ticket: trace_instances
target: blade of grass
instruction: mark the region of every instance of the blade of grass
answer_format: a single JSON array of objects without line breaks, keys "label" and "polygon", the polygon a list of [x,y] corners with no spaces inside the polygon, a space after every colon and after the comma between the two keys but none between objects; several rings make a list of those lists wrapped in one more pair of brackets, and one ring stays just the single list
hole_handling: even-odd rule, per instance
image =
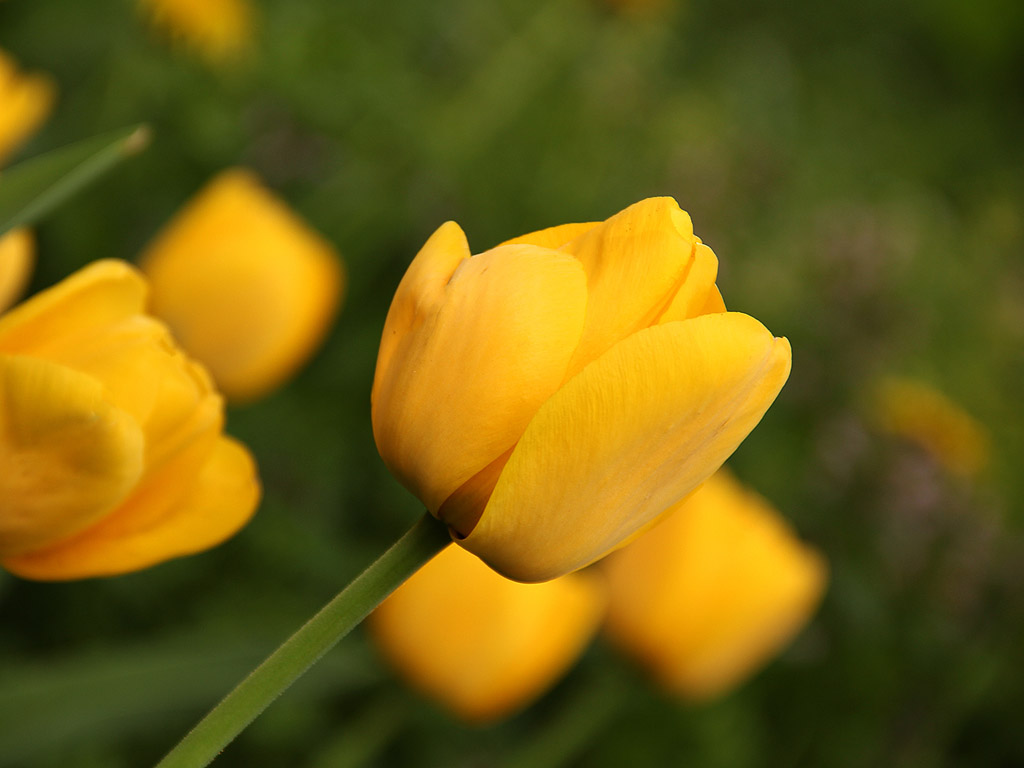
[{"label": "blade of grass", "polygon": [[68,199],[101,177],[123,160],[142,151],[149,143],[151,133],[147,125],[139,125],[76,142],[22,162],[0,174],[0,237],[12,228],[34,224]]}]

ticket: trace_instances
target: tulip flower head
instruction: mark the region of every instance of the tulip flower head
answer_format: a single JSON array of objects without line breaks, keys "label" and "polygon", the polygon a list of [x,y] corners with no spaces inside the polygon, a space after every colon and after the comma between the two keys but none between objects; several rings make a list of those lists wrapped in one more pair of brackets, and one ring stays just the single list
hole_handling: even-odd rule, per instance
[{"label": "tulip flower head", "polygon": [[670,197],[640,201],[602,223],[564,225],[519,237],[472,257],[462,229],[450,221],[435,232],[415,258],[397,290],[384,326],[372,395],[373,430],[378,448],[388,468],[450,528],[456,541],[508,577],[522,581],[545,581],[587,566],[645,528],[717,470],[762,417],[789,375],[791,347],[746,314],[727,312],[716,286],[717,258],[693,233],[690,219]]},{"label": "tulip flower head", "polygon": [[380,650],[409,683],[468,722],[483,723],[503,718],[522,708],[546,691],[574,662],[598,628],[606,599],[599,579],[591,574],[575,574],[543,584],[522,584],[505,579],[465,550],[450,545],[394,592],[371,616],[369,627]]},{"label": "tulip flower head", "polygon": [[881,430],[909,441],[921,447],[950,472],[966,477],[976,476],[988,463],[990,451],[988,431],[959,405],[937,390],[922,381],[907,378],[891,377],[883,380],[875,387],[873,406],[875,421]]},{"label": "tulip flower head", "polygon": [[223,435],[223,403],[206,372],[178,349],[165,326],[144,313],[146,286],[140,274],[123,262],[100,260],[0,317],[0,565],[26,578],[53,580],[120,574],[211,547],[233,534],[251,517],[259,499],[259,486],[252,457],[241,444]]},{"label": "tulip flower head", "polygon": [[254,24],[252,7],[247,0],[139,0],[139,5],[143,12],[149,16],[154,24],[176,40],[193,49],[210,63],[219,64],[238,58],[251,45]]},{"label": "tulip flower head", "polygon": [[609,586],[608,632],[620,647],[639,660],[667,690],[690,699],[705,700],[721,695],[744,680],[782,648],[802,628],[818,604],[826,583],[827,567],[819,553],[799,542],[787,525],[764,499],[745,489],[723,469],[672,510],[660,524],[623,549],[611,555],[600,565]]},{"label": "tulip flower head", "polygon": [[40,126],[52,109],[56,92],[55,85],[48,76],[37,74],[22,74],[8,54],[0,49],[0,163],[4,162],[14,150]]},{"label": "tulip flower head", "polygon": [[208,368],[222,391],[232,400],[247,401],[258,399],[283,383],[313,354],[325,337],[340,304],[345,279],[341,262],[331,245],[298,218],[248,171],[233,168],[218,175],[160,232],[141,257],[141,266],[151,285],[151,311],[167,323],[185,350]]}]

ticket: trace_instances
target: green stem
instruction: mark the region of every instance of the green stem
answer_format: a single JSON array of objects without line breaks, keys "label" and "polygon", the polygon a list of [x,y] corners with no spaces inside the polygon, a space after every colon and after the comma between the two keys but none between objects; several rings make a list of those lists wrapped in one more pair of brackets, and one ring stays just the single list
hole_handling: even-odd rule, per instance
[{"label": "green stem", "polygon": [[326,605],[235,688],[172,749],[159,764],[157,768],[197,768],[207,765],[278,696],[330,649],[395,589],[435,555],[452,542],[445,526],[427,513],[399,540]]}]

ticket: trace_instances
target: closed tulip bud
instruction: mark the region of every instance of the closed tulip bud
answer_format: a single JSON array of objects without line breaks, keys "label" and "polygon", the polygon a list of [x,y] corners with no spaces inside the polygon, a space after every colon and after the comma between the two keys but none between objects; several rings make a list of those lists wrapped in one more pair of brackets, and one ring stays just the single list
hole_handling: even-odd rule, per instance
[{"label": "closed tulip bud", "polygon": [[975,477],[988,465],[990,451],[990,439],[987,430],[958,404],[939,391],[922,381],[899,377],[890,377],[879,381],[873,392],[872,413],[876,425],[883,431],[919,446],[950,472],[966,477]]},{"label": "closed tulip bud", "polygon": [[575,661],[598,627],[606,599],[600,581],[592,574],[575,574],[543,584],[523,584],[504,579],[467,551],[449,546],[400,587],[370,616],[370,630],[381,652],[414,687],[469,722],[481,723],[500,719],[524,707],[547,690]]},{"label": "closed tulip bud", "polygon": [[174,218],[146,249],[139,262],[151,285],[151,312],[167,322],[184,349],[208,368],[221,390],[231,400],[248,401],[261,397],[286,381],[317,349],[327,333],[340,304],[345,279],[341,262],[331,245],[311,229],[245,170],[233,169],[219,174]]},{"label": "closed tulip bud", "polygon": [[179,351],[165,326],[144,313],[147,286],[139,274],[123,262],[103,261],[94,263],[0,317],[0,564],[26,578],[50,580],[119,574],[211,547],[235,533],[251,517],[260,496],[253,458],[242,445],[223,435],[223,403],[206,372]]},{"label": "closed tulip bud", "polygon": [[4,161],[27,138],[35,131],[50,113],[55,98],[56,88],[48,76],[36,74],[24,74],[19,72],[14,62],[4,51],[0,50],[0,162]]},{"label": "closed tulip bud", "polygon": [[193,50],[212,64],[223,64],[236,59],[251,46],[254,33],[253,8],[248,0],[138,0],[141,11],[150,17],[152,23],[175,41]]},{"label": "closed tulip bud", "polygon": [[522,581],[543,581],[571,572],[598,559],[647,526],[716,471],[762,417],[789,375],[791,348],[748,315],[726,311],[716,285],[717,259],[693,233],[689,217],[670,197],[640,201],[600,224],[567,224],[520,237],[472,257],[464,234],[454,222],[443,225],[416,256],[397,290],[384,326],[372,396],[373,429],[379,452],[393,473],[451,528],[454,538],[505,576]]},{"label": "closed tulip bud", "polygon": [[20,297],[28,282],[31,272],[34,259],[34,245],[32,233],[26,229],[17,229],[0,236],[0,312],[4,311]]},{"label": "closed tulip bud", "polygon": [[827,578],[827,565],[816,551],[801,544],[767,501],[741,487],[724,469],[676,507],[657,526],[600,564],[610,590],[607,630],[619,646],[642,662],[667,690],[690,699],[709,699],[725,692],[742,681],[775,654],[803,627],[820,600]]}]

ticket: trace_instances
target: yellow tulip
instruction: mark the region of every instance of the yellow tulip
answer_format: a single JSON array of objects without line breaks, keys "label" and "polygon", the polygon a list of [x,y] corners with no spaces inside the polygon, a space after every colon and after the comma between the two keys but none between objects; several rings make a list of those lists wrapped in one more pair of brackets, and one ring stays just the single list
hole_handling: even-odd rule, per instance
[{"label": "yellow tulip", "polygon": [[254,32],[253,8],[247,0],[138,0],[140,7],[153,23],[176,40],[193,49],[211,63],[218,64],[238,58],[251,44]]},{"label": "yellow tulip", "polygon": [[464,233],[452,221],[443,225],[418,253],[397,290],[384,326],[372,395],[373,428],[378,450],[393,473],[452,529],[454,539],[504,575],[522,581],[543,581],[571,572],[598,559],[647,526],[716,471],[762,417],[789,375],[791,348],[748,315],[726,311],[715,284],[718,259],[693,233],[689,217],[670,197],[640,201],[600,224],[567,224],[520,237],[472,257]]},{"label": "yellow tulip", "polygon": [[252,515],[260,495],[253,459],[242,445],[222,434],[223,404],[205,371],[180,352],[165,326],[143,313],[147,288],[140,274],[123,262],[100,260],[0,317],[0,565],[27,578],[53,580],[119,574],[211,547],[235,533]]},{"label": "yellow tulip", "polygon": [[940,464],[950,471],[968,477],[978,474],[988,463],[990,450],[987,430],[960,406],[924,382],[907,378],[891,377],[880,381],[874,391],[873,412],[875,421],[882,430],[916,444],[932,455]]},{"label": "yellow tulip", "polygon": [[301,221],[248,171],[233,168],[218,175],[160,232],[141,257],[141,267],[151,283],[151,311],[169,325],[184,349],[207,367],[226,397],[240,401],[257,399],[283,383],[311,356],[325,337],[339,306],[345,278],[340,260],[331,245]]},{"label": "yellow tulip", "polygon": [[13,61],[4,51],[0,49],[0,164],[4,161],[24,140],[36,130],[51,111],[56,93],[55,85],[48,76],[37,74],[21,74]]},{"label": "yellow tulip", "polygon": [[609,586],[608,632],[619,646],[642,662],[666,689],[690,699],[707,699],[722,694],[742,681],[775,654],[801,629],[820,601],[828,575],[825,561],[816,551],[801,544],[767,501],[740,486],[724,469],[668,514],[662,523],[600,564]]},{"label": "yellow tulip", "polygon": [[34,261],[34,244],[31,232],[25,228],[11,231],[0,237],[0,313],[12,305],[21,295],[27,285]]},{"label": "yellow tulip", "polygon": [[505,579],[465,550],[449,546],[394,592],[370,617],[369,627],[380,650],[411,685],[469,722],[480,723],[497,720],[519,710],[544,693],[574,663],[599,625],[606,598],[599,580],[589,574],[575,574],[543,584],[522,584]]}]

